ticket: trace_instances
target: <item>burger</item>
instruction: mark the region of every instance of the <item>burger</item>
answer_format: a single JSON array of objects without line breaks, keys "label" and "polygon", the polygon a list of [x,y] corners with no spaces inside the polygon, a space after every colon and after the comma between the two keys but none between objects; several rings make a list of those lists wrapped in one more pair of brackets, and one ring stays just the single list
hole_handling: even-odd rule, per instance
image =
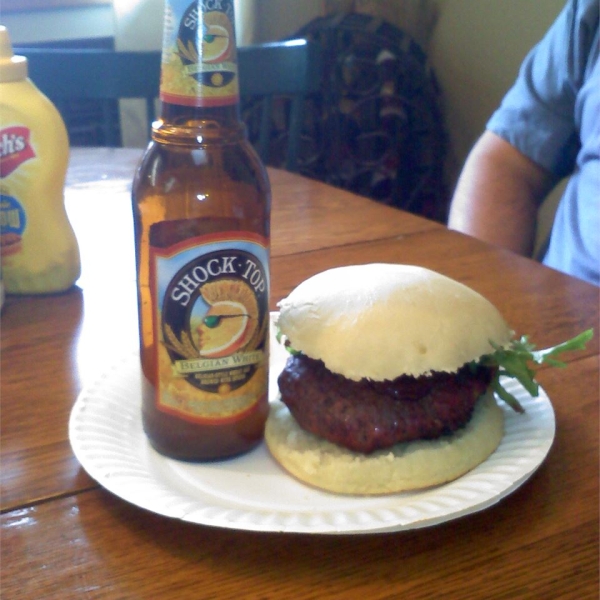
[{"label": "burger", "polygon": [[[504,432],[504,410],[497,404],[495,391],[517,411],[523,410],[517,400],[501,388],[499,376],[515,371],[534,396],[538,390],[526,361],[544,361],[554,353],[551,348],[539,359],[525,337],[517,340],[499,312],[488,300],[470,288],[437,272],[415,266],[391,264],[369,264],[336,268],[317,274],[302,283],[278,304],[280,311],[276,323],[280,338],[291,354],[278,380],[280,399],[272,405],[265,429],[266,446],[277,462],[297,479],[318,488],[342,494],[376,495],[424,488],[455,480],[487,459],[498,448]],[[581,347],[583,340],[576,338],[556,351]]]}]

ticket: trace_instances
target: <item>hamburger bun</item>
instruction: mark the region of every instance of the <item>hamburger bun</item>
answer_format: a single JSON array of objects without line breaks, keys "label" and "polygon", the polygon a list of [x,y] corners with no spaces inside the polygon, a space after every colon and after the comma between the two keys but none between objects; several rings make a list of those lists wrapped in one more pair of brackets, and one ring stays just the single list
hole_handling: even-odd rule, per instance
[{"label": "hamburger bun", "polygon": [[[510,343],[511,332],[498,310],[487,300],[470,288],[438,273],[420,267],[394,264],[368,264],[330,269],[304,281],[279,303],[278,328],[292,348],[312,359],[322,361],[327,369],[351,380],[392,381],[404,375],[415,377],[439,372],[454,373],[466,364],[494,351],[491,341],[500,347]],[[303,429],[283,403],[273,403],[266,427],[265,438],[268,449],[285,470],[307,484],[335,493],[375,495],[418,489],[445,483],[461,476],[485,460],[495,451],[503,436],[504,414],[496,403],[493,393],[488,390],[475,404],[470,420],[460,429],[432,440],[404,441],[368,454],[350,450]]]},{"label": "hamburger bun", "polygon": [[417,376],[435,371],[454,372],[464,364],[494,350],[489,340],[501,346],[510,342],[511,332],[498,310],[485,298],[470,288],[439,273],[417,266],[390,264],[369,264],[334,268],[318,274],[304,281],[279,303],[280,313],[276,324],[295,349],[312,358],[322,360],[328,369],[353,380],[368,378],[378,381],[391,380],[403,374]]}]

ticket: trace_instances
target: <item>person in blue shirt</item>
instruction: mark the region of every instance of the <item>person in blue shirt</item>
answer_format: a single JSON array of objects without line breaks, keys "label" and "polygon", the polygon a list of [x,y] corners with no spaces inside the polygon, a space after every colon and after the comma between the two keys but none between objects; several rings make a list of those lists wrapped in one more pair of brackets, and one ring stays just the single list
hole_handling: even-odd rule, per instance
[{"label": "person in blue shirt", "polygon": [[449,227],[528,256],[533,253],[538,209],[550,190],[564,177],[570,177],[557,209],[548,245],[542,258],[544,264],[600,286],[600,113],[599,0],[570,0],[542,40],[532,49],[522,64],[517,80],[487,124],[486,129],[471,151],[462,170],[451,204],[448,223]]}]

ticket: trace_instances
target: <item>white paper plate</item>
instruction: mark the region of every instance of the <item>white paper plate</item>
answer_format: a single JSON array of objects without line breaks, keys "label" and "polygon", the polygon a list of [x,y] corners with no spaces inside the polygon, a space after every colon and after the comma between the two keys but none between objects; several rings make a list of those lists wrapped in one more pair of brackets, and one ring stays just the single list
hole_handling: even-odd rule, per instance
[{"label": "white paper plate", "polygon": [[[512,391],[527,411],[522,416],[505,407],[505,435],[497,451],[484,463],[454,482],[420,492],[403,493],[379,497],[349,497],[322,492],[303,485],[281,470],[269,454],[264,443],[246,455],[222,462],[199,464],[181,462],[162,457],[151,448],[142,429],[138,355],[131,355],[119,361],[93,385],[82,391],[72,410],[69,426],[69,436],[74,453],[87,472],[101,485],[122,499],[158,514],[204,525],[253,531],[348,534],[399,531],[434,525],[484,509],[496,503],[523,484],[542,463],[552,444],[555,432],[555,417],[550,401],[542,389],[538,398],[531,398],[519,384],[511,381]],[[271,342],[271,396],[277,396],[276,379],[288,355],[275,341]]]}]

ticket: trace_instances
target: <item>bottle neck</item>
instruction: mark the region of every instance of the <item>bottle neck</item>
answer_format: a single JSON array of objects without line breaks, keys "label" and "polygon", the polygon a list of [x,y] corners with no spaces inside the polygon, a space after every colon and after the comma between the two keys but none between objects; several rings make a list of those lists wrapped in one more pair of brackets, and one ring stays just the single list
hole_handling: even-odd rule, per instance
[{"label": "bottle neck", "polygon": [[154,140],[162,132],[179,133],[188,136],[204,137],[220,131],[227,135],[238,135],[245,130],[240,118],[238,67],[234,25],[234,9],[233,0],[221,0],[217,3],[199,0],[167,0],[165,7],[165,28],[163,42],[160,94],[162,104],[161,117],[153,129]]},{"label": "bottle neck", "polygon": [[162,102],[160,118],[153,126],[152,136],[155,141],[175,143],[179,138],[182,143],[188,144],[191,138],[196,143],[208,143],[212,142],[227,143],[235,143],[246,137],[246,128],[240,117],[239,104],[216,107],[192,107]]},{"label": "bottle neck", "polygon": [[163,101],[161,104],[160,117],[163,122],[175,126],[194,126],[199,123],[217,123],[223,126],[236,126],[240,121],[240,109],[239,102],[234,104],[222,106],[210,107],[193,107],[180,105]]}]

